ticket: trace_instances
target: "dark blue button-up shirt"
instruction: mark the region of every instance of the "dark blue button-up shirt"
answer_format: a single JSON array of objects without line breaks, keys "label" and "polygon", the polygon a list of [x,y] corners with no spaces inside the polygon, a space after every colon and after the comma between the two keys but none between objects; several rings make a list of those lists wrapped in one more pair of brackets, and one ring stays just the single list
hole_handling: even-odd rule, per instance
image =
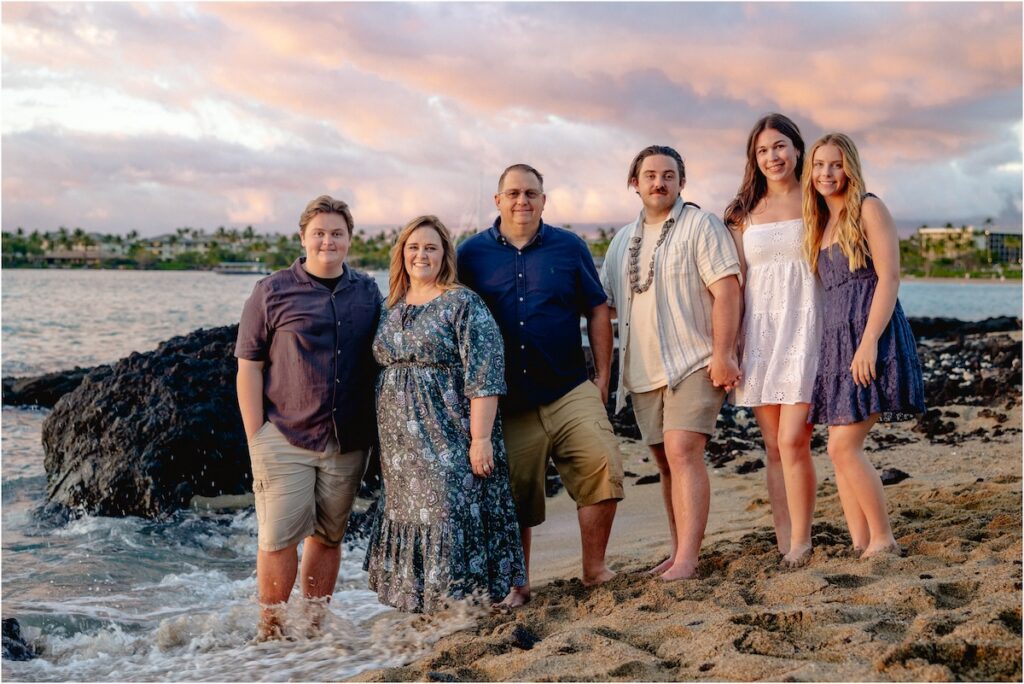
[{"label": "dark blue button-up shirt", "polygon": [[295,447],[324,452],[331,436],[335,436],[344,452],[368,447],[372,440],[375,421],[373,388],[377,367],[370,350],[381,309],[381,295],[374,279],[347,266],[333,291],[311,277],[302,266],[306,257],[301,257],[290,267],[258,281],[244,307],[235,348],[235,357],[264,363],[264,407],[266,416]]},{"label": "dark blue button-up shirt", "polygon": [[551,403],[588,379],[580,329],[580,317],[607,300],[591,255],[585,241],[569,231],[542,223],[536,236],[521,249],[517,249],[500,234],[500,216],[491,228],[468,239],[458,248],[458,274],[461,282],[478,293],[485,301],[497,322],[504,338],[508,394],[502,404],[503,408],[514,411]]}]

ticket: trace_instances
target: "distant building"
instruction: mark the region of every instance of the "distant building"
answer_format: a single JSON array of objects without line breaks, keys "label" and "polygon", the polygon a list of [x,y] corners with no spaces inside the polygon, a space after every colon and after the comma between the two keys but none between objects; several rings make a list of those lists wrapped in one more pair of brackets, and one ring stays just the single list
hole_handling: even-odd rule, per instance
[{"label": "distant building", "polygon": [[215,240],[203,233],[198,233],[196,237],[184,236],[177,234],[166,234],[138,241],[143,249],[162,261],[170,261],[174,260],[186,252],[193,252],[206,255]]},{"label": "distant building", "polygon": [[948,227],[921,227],[916,231],[922,255],[928,258],[948,258],[955,259],[976,252],[983,253],[989,263],[1003,263],[1020,264],[1022,259],[1021,234],[996,232],[989,229],[979,229],[972,226]]},{"label": "distant building", "polygon": [[987,247],[990,263],[997,263],[1022,264],[1022,238],[1021,234],[1005,233],[998,233],[986,230]]}]

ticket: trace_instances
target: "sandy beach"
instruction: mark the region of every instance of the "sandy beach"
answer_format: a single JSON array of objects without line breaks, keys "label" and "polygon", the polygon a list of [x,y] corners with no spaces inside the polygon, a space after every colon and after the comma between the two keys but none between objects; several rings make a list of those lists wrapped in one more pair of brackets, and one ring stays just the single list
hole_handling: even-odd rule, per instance
[{"label": "sandy beach", "polygon": [[812,562],[797,571],[779,568],[762,469],[739,475],[738,465],[764,456],[755,450],[711,472],[711,516],[696,580],[664,583],[643,572],[666,557],[668,534],[658,483],[637,484],[641,477],[657,472],[641,444],[623,438],[627,474],[626,498],[620,505],[609,547],[609,562],[619,576],[601,587],[585,588],[579,580],[579,544],[573,503],[564,492],[549,500],[548,522],[534,531],[533,600],[519,611],[480,618],[474,627],[439,639],[429,654],[405,666],[361,673],[359,681],[668,681],[672,680],[883,681],[1021,680],[1021,406],[1018,398],[998,407],[938,406],[955,430],[931,437],[914,430],[915,421],[876,427],[867,443],[878,468],[899,468],[910,477],[885,487],[896,537],[907,551],[906,557],[885,556],[863,561],[852,557],[830,464],[819,439],[813,453],[819,481]]}]

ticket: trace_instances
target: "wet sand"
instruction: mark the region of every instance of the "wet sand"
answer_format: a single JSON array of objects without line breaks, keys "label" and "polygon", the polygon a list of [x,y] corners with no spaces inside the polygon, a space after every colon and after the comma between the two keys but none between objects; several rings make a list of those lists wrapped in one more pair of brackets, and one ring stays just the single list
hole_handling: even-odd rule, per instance
[{"label": "wet sand", "polygon": [[355,679],[375,681],[640,681],[700,680],[877,681],[1021,680],[1021,405],[1017,399],[1002,408],[948,406],[941,409],[962,437],[956,445],[934,443],[907,423],[876,427],[868,441],[872,461],[880,468],[900,468],[911,477],[886,488],[895,535],[907,552],[906,558],[887,556],[864,560],[852,557],[831,467],[822,448],[814,449],[820,492],[813,529],[814,553],[808,566],[793,571],[779,568],[762,470],[740,475],[736,464],[764,454],[753,452],[711,472],[711,517],[696,580],[664,583],[643,573],[667,554],[668,531],[658,483],[636,484],[638,478],[656,472],[642,444],[622,439],[629,476],[609,546],[609,565],[620,574],[602,587],[584,588],[579,579],[579,540],[574,505],[564,492],[549,501],[548,521],[535,531],[533,570],[534,599],[519,611],[480,618],[474,627],[440,638],[428,654],[404,666],[362,673]]}]

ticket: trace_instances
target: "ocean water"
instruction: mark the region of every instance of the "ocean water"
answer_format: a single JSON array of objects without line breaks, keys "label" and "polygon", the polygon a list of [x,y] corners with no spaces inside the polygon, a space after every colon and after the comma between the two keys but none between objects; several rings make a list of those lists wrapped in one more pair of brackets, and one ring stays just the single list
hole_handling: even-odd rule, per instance
[{"label": "ocean water", "polygon": [[[434,617],[408,616],[379,605],[360,566],[364,550],[358,544],[345,547],[339,579],[321,636],[280,643],[252,644],[258,612],[255,584],[256,522],[251,508],[225,512],[183,511],[162,521],[86,516],[70,520],[46,514],[41,425],[48,411],[3,407],[0,417],[2,500],[3,617],[17,617],[26,636],[41,646],[41,657],[27,662],[3,661],[0,673],[4,679],[30,681],[232,681],[339,680],[369,668],[394,665],[415,657],[441,636],[472,625],[478,615],[463,606]],[[235,323],[257,276],[225,276],[198,272],[68,271],[3,270],[2,277],[2,376],[27,375],[115,361],[131,352],[153,350],[162,340],[200,328]],[[903,282],[900,296],[908,316],[949,316],[973,320],[998,315],[1021,315],[1020,284]],[[302,620],[301,605],[292,605],[293,619]]]}]

